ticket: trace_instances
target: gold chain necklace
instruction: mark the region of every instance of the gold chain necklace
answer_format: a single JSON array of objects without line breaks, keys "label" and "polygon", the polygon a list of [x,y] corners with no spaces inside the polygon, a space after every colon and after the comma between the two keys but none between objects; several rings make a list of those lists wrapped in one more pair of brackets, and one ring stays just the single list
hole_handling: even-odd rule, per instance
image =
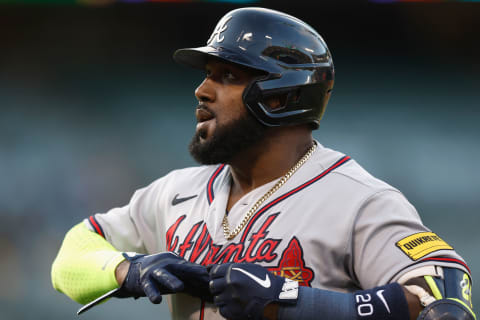
[{"label": "gold chain necklace", "polygon": [[316,148],[316,142],[306,153],[285,175],[268,191],[254,204],[246,214],[240,223],[233,231],[231,231],[227,216],[226,212],[222,223],[223,227],[224,235],[227,240],[231,240],[241,232],[248,222],[253,215],[262,204],[273,194],[282,186],[286,183],[289,179],[312,155]]}]

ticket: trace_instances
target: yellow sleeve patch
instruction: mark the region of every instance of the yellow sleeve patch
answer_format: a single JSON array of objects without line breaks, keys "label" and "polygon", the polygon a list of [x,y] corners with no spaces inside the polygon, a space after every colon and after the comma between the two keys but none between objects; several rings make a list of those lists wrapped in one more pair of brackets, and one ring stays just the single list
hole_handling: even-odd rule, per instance
[{"label": "yellow sleeve patch", "polygon": [[396,245],[408,256],[413,260],[417,260],[425,256],[430,253],[440,250],[453,250],[453,248],[449,245],[437,235],[431,232],[424,232],[420,233],[417,233],[404,238],[397,242]]}]

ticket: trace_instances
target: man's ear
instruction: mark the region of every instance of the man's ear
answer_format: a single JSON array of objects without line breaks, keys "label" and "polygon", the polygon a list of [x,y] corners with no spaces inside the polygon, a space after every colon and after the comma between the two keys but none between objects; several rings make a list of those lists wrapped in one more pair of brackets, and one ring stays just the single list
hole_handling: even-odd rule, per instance
[{"label": "man's ear", "polygon": [[265,104],[272,110],[275,110],[283,108],[285,106],[287,97],[287,94],[283,94],[281,95],[270,96],[264,100]]}]

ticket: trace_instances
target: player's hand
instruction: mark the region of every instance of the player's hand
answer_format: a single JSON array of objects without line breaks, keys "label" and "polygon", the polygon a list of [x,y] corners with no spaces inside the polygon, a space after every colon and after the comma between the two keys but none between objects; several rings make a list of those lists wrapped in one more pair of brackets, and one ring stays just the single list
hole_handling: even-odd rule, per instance
[{"label": "player's hand", "polygon": [[208,301],[213,301],[209,291],[209,276],[206,267],[193,263],[187,261],[173,252],[164,252],[151,255],[136,255],[132,257],[125,254],[124,255],[130,262],[130,266],[126,277],[120,289],[115,295],[117,297],[135,297],[135,298],[147,296],[151,302],[157,304],[162,301],[162,295],[174,293],[183,292],[196,296]]},{"label": "player's hand", "polygon": [[235,263],[226,263],[228,264],[214,265],[209,267],[210,277],[210,290],[214,297],[214,303],[219,309],[221,314],[226,318],[234,320],[239,319],[263,319],[263,314],[265,306],[271,302],[295,304],[298,296],[298,282],[274,275],[266,269],[259,265],[245,263],[241,264]]}]

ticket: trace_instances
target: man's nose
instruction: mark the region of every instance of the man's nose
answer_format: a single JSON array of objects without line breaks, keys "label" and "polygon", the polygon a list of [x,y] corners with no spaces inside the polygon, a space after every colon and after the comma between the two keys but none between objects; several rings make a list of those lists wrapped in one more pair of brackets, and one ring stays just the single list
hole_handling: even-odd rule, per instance
[{"label": "man's nose", "polygon": [[195,95],[198,101],[201,102],[211,102],[215,100],[215,91],[214,87],[213,82],[211,79],[207,78],[196,88],[195,93]]}]

